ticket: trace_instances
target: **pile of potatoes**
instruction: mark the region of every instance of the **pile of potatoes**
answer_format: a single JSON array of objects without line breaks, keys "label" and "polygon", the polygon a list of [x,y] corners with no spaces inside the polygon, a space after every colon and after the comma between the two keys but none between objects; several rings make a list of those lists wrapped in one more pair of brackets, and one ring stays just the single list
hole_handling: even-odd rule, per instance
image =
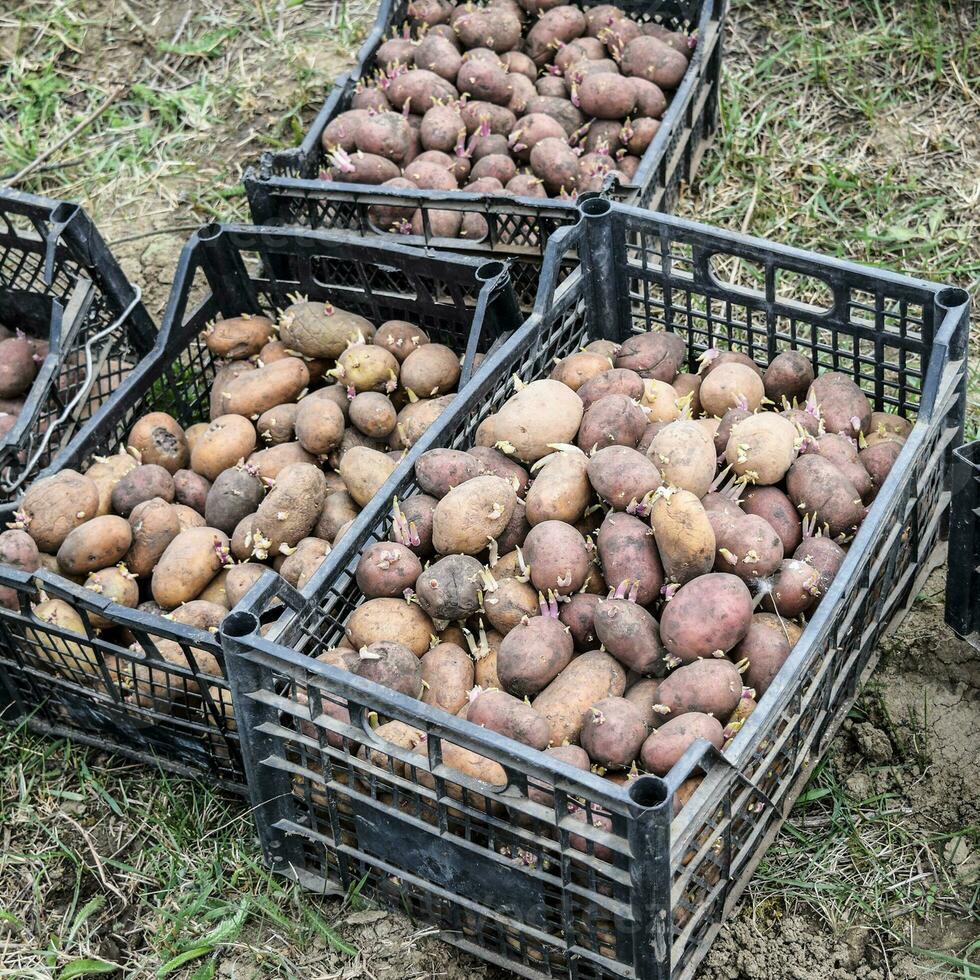
[{"label": "pile of potatoes", "polygon": [[0,324],[0,439],[6,436],[15,425],[24,406],[26,397],[49,350],[48,339],[36,339],[18,330],[12,330]]},{"label": "pile of potatoes", "polygon": [[[609,173],[629,181],[658,130],[672,92],[683,80],[696,40],[655,23],[638,23],[613,4],[586,8],[543,0],[488,0],[487,5],[454,4],[448,0],[413,0],[402,32],[383,43],[376,52],[377,76],[358,86],[348,109],[331,120],[320,137],[328,165],[322,179],[387,187],[539,197],[573,197],[580,192],[600,190]],[[482,215],[435,210],[429,212],[430,232],[439,237],[482,238],[488,231]],[[420,210],[380,205],[373,208],[371,218],[380,230],[419,235],[424,230]]]},{"label": "pile of potatoes", "polygon": [[[557,362],[549,378],[530,382],[480,424],[472,448],[427,450],[415,463],[418,492],[395,504],[389,540],[375,543],[361,554],[355,577],[365,600],[348,618],[344,643],[318,658],[620,783],[642,772],[665,775],[696,739],[704,738],[722,750],[769,688],[842,563],[848,546],[912,430],[905,418],[874,411],[863,391],[844,373],[814,374],[811,358],[793,350],[778,354],[764,370],[742,353],[709,350],[690,374],[685,342],[669,332],[650,332],[617,344],[601,339]],[[494,785],[507,781],[498,763],[457,747],[453,766]],[[422,734],[397,721],[383,724],[376,734],[425,754]],[[678,796],[681,803],[698,783],[692,778]]]},{"label": "pile of potatoes", "polygon": [[[114,602],[214,632],[221,620],[270,565],[294,586],[302,587],[412,445],[452,399],[462,372],[458,353],[435,342],[417,324],[394,320],[379,325],[327,303],[296,300],[274,322],[265,316],[247,315],[215,321],[203,338],[217,365],[210,396],[210,419],[184,428],[169,414],[154,411],[137,419],[118,454],[96,460],[83,474],[69,469],[34,483],[20,500],[14,522],[0,536],[0,563],[29,572],[45,567]],[[43,597],[33,610],[35,617],[85,636],[84,620],[67,601]],[[53,654],[38,644],[39,653],[96,678],[102,675],[93,654],[64,641]],[[89,615],[90,625],[117,642],[132,643],[133,638],[99,615]],[[160,639],[156,642],[163,659],[186,668],[188,658],[176,642]],[[208,651],[195,650],[198,670],[218,677],[219,665]],[[18,609],[16,590],[2,588],[0,603]]]}]

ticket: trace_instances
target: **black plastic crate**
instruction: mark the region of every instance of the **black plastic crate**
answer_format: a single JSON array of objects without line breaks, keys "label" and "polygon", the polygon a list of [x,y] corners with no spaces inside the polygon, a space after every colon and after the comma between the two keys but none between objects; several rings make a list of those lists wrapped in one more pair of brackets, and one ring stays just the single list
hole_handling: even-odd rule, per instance
[{"label": "black plastic crate", "polygon": [[954,455],[950,525],[949,568],[946,585],[946,622],[958,634],[980,650],[980,440],[955,449]]},{"label": "black plastic crate", "polygon": [[[501,262],[423,253],[391,242],[368,242],[343,234],[213,224],[196,233],[183,250],[158,343],[46,473],[85,468],[95,457],[117,452],[136,419],[149,411],[169,411],[183,427],[209,418],[209,388],[216,366],[199,334],[216,315],[233,316],[245,312],[275,314],[298,292],[312,299],[329,300],[374,320],[409,319],[422,325],[433,339],[470,354],[487,351],[517,326],[516,305]],[[9,722],[27,717],[32,728],[109,749],[183,773],[205,772],[223,787],[243,792],[243,772],[224,677],[208,670],[202,651],[223,661],[217,635],[114,604],[51,572],[24,573],[0,566],[0,585],[17,590],[20,610],[0,609],[0,708]],[[72,604],[86,622],[85,638],[40,622],[30,613],[41,592]],[[157,646],[159,639],[177,640],[181,652],[164,661]],[[113,629],[97,633],[90,619],[94,613],[110,621]],[[395,485],[398,469],[384,492]]]},{"label": "black plastic crate", "polygon": [[[524,382],[549,374],[553,362],[592,338],[624,339],[633,332],[668,328],[687,339],[691,367],[709,346],[739,349],[762,360],[791,347],[811,354],[815,368],[847,371],[865,388],[877,409],[893,407],[916,419],[913,432],[850,548],[847,559],[786,664],[724,756],[705,742],[694,744],[666,779],[642,775],[626,789],[570,768],[496,734],[312,659],[341,640],[348,615],[363,600],[352,574],[361,549],[388,536],[391,502],[380,498],[318,572],[314,600],[299,603],[266,575],[221,627],[253,805],[266,860],[273,870],[317,891],[341,891],[367,876],[367,892],[440,929],[446,941],[526,977],[661,979],[691,977],[875,662],[875,641],[915,593],[916,583],[943,547],[952,446],[959,442],[964,411],[969,302],[964,292],[593,199],[583,205],[584,221],[554,237],[552,245],[579,249],[583,268],[555,291],[556,262],[548,262],[534,316],[501,350],[486,360],[464,396],[411,451],[415,458],[431,446],[469,447],[479,423],[510,395],[515,374]],[[497,762],[506,787],[473,780],[443,761],[449,746],[461,746]],[[424,754],[397,747],[372,734],[374,716],[401,720],[425,733]],[[277,595],[289,608],[267,637],[258,634],[258,614]],[[703,781],[676,818],[672,796],[691,773],[704,773]],[[821,309],[797,297],[816,285],[830,300]],[[396,489],[401,500],[418,489],[408,469]],[[758,289],[731,268],[758,273]],[[351,721],[343,722],[332,707],[346,702]]]},{"label": "black plastic crate", "polygon": [[78,205],[0,188],[0,323],[50,343],[50,351],[26,397],[15,425],[0,442],[0,500],[12,500],[75,434],[80,426],[111,394],[134,365],[153,347],[157,330],[140,300],[140,293],[128,281],[89,218]]},{"label": "black plastic crate", "polygon": [[[381,234],[369,218],[369,208],[380,203],[420,208],[425,216],[435,209],[478,213],[485,218],[489,231],[482,242],[432,237],[426,217],[423,236],[407,236],[398,240],[469,253],[492,253],[513,258],[512,283],[525,310],[533,306],[546,242],[558,227],[577,221],[576,205],[571,201],[456,192],[406,191],[319,180],[325,157],[319,138],[329,121],[348,108],[358,82],[373,73],[377,48],[405,21],[409,0],[382,0],[374,30],[359,52],[357,66],[337,82],[298,149],[264,154],[257,168],[246,171],[244,182],[253,218],[258,223],[344,228],[366,235]],[[675,208],[682,182],[691,182],[717,125],[724,24],[729,0],[616,0],[615,5],[641,21],[657,20],[671,29],[698,30],[698,43],[685,77],[673,96],[661,125],[630,184],[612,183],[605,191],[611,198],[641,207],[670,212]],[[595,6],[601,0],[584,0],[582,7]]]}]

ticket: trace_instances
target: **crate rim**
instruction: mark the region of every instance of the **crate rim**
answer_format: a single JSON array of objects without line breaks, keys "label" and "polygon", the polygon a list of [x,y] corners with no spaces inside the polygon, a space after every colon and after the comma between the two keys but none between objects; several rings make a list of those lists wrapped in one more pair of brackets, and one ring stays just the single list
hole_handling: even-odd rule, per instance
[{"label": "crate rim", "polygon": [[[737,733],[726,755],[716,750],[705,739],[694,743],[662,781],[670,788],[670,797],[697,766],[708,772],[718,764],[738,773],[760,738],[763,720],[782,709],[789,698],[802,665],[831,630],[832,610],[866,560],[869,549],[884,525],[886,505],[900,480],[902,465],[925,440],[942,385],[944,356],[951,353],[954,336],[968,318],[970,298],[966,290],[852,262],[667,215],[595,198],[579,206],[580,221],[560,230],[548,244],[549,251],[557,251],[567,237],[584,233],[588,223],[633,219],[662,223],[686,235],[723,239],[748,251],[764,252],[799,261],[814,261],[859,276],[932,293],[939,321],[933,331],[929,365],[912,433],[849,547],[847,554],[826,595],[763,700],[773,691],[765,712],[754,712]],[[496,749],[502,736],[334,667],[259,634],[259,612],[273,597],[284,597],[275,573],[267,573],[254,584],[233,613],[223,621],[218,632],[227,656],[287,664],[295,677],[304,672],[370,697],[373,703],[389,704],[439,726],[445,736]],[[541,312],[554,298],[555,263],[546,261],[545,266],[552,274],[541,282],[532,315],[507,343],[485,360],[469,385],[499,371],[499,363],[540,326]],[[632,803],[628,790],[592,775],[548,761],[545,766],[591,793],[598,792],[621,808]],[[682,838],[706,801],[710,788],[704,781],[671,824],[671,839]],[[508,756],[541,764],[545,754],[505,739]],[[399,467],[413,463],[449,420],[444,418],[430,429],[431,438],[420,440]],[[559,287],[563,291],[584,274],[581,266]]]}]

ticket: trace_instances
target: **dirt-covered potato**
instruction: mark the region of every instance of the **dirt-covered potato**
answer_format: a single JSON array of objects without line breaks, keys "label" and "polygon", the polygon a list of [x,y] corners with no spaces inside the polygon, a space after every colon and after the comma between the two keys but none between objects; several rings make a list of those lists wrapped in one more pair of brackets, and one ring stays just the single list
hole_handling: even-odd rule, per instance
[{"label": "dirt-covered potato", "polygon": [[407,603],[404,599],[386,598],[376,598],[365,602],[352,613],[345,627],[345,634],[354,649],[358,650],[363,646],[369,646],[373,643],[387,641],[405,644],[419,659],[429,648],[431,636],[436,630],[429,616],[416,605]]},{"label": "dirt-covered potato", "polygon": [[99,487],[93,481],[73,470],[64,470],[54,476],[38,480],[27,490],[15,515],[17,521],[35,542],[40,553],[55,554],[71,531],[97,515],[100,501]]},{"label": "dirt-covered potato", "polygon": [[111,499],[111,506],[114,513],[122,517],[127,517],[138,504],[157,497],[172,503],[175,499],[176,493],[173,478],[167,470],[156,464],[139,465],[120,479],[112,490]]},{"label": "dirt-covered potato", "polygon": [[659,598],[664,582],[664,571],[656,543],[649,527],[641,520],[628,514],[613,512],[607,515],[600,528],[597,538],[597,548],[605,579],[613,589],[619,589],[623,595],[629,595],[642,606],[650,604]]},{"label": "dirt-covered potato", "polygon": [[204,516],[207,525],[222,530],[226,535],[231,535],[238,524],[243,518],[257,510],[265,494],[265,487],[260,479],[243,466],[236,466],[225,470],[218,475],[208,492],[205,503]]},{"label": "dirt-covered potato", "polygon": [[157,464],[173,474],[187,466],[190,456],[184,431],[172,416],[162,412],[154,412],[140,418],[131,430],[127,439],[127,449],[137,453],[139,461],[143,464]]},{"label": "dirt-covered potato", "polygon": [[733,652],[732,656],[739,661],[748,660],[748,668],[744,676],[744,684],[755,691],[756,700],[761,698],[790,654],[792,643],[778,616],[768,613],[760,613],[753,616],[752,623],[746,635]]},{"label": "dirt-covered potato", "polygon": [[347,487],[348,494],[361,507],[366,506],[396,468],[396,462],[383,453],[370,448],[358,446],[345,453],[340,463],[339,471]]},{"label": "dirt-covered potato", "polygon": [[496,447],[509,456],[513,456],[525,463],[532,463],[550,454],[554,444],[568,444],[576,437],[584,412],[581,400],[576,393],[562,383],[546,379],[538,379],[522,388],[504,404],[498,412],[484,420],[477,431],[477,445]]},{"label": "dirt-covered potato", "polygon": [[808,454],[800,457],[791,466],[786,479],[787,494],[801,514],[815,516],[818,527],[823,528],[833,537],[853,535],[864,519],[867,512],[858,491],[833,463],[818,454]]},{"label": "dirt-covered potato", "polygon": [[662,485],[661,473],[652,460],[645,454],[629,447],[616,445],[602,448],[589,458],[587,467],[588,479],[596,493],[617,511],[626,511],[643,502]]},{"label": "dirt-covered potato", "polygon": [[[41,567],[40,555],[34,540],[24,530],[13,529],[0,532],[0,564],[25,572],[34,572]],[[4,586],[0,588],[0,605],[16,611],[19,607],[17,590]]]},{"label": "dirt-covered potato", "polygon": [[268,570],[267,566],[250,562],[240,563],[229,568],[225,583],[226,594],[230,607],[234,608],[251,588]]},{"label": "dirt-covered potato", "polygon": [[725,450],[726,459],[736,475],[754,484],[769,485],[779,483],[785,476],[797,455],[798,434],[794,425],[787,418],[772,412],[761,412],[734,423]]},{"label": "dirt-covered potato", "polygon": [[417,698],[422,694],[423,688],[422,666],[416,654],[402,643],[395,641],[378,641],[359,649],[356,673],[369,680],[410,697]]},{"label": "dirt-covered potato", "polygon": [[460,377],[461,369],[458,355],[445,345],[434,343],[428,343],[411,352],[401,364],[400,381],[403,388],[422,398],[432,398],[455,390]]},{"label": "dirt-covered potato", "polygon": [[117,564],[125,556],[132,542],[132,532],[129,522],[121,516],[106,515],[95,518],[72,530],[61,544],[57,554],[59,566],[67,573],[73,575],[82,575]]},{"label": "dirt-covered potato", "polygon": [[260,479],[267,482],[274,481],[282,469],[289,465],[299,462],[314,463],[316,458],[309,453],[297,442],[288,442],[273,446],[252,453],[246,461]]},{"label": "dirt-covered potato", "polygon": [[432,543],[437,552],[444,555],[452,553],[474,555],[482,551],[505,530],[513,514],[517,501],[516,495],[507,481],[495,476],[481,476],[470,480],[453,489],[439,501],[433,514]]},{"label": "dirt-covered potato", "polygon": [[213,482],[221,472],[250,457],[256,447],[256,433],[251,421],[239,414],[229,414],[216,417],[198,437],[190,455],[190,466],[193,471]]},{"label": "dirt-covered potato", "polygon": [[640,751],[640,758],[644,768],[655,775],[666,776],[693,743],[703,738],[720,750],[724,743],[722,723],[709,715],[696,712],[690,712],[668,720],[648,736]]},{"label": "dirt-covered potato", "polygon": [[167,547],[182,530],[176,508],[161,498],[154,498],[137,505],[130,514],[129,519],[132,540],[128,551],[123,560],[127,568],[139,578],[149,577]]},{"label": "dirt-covered potato", "polygon": [[[106,600],[128,608],[136,608],[139,602],[139,588],[135,576],[121,565],[92,571],[85,580],[84,587]],[[89,612],[88,616],[95,629],[109,629],[114,625],[112,621],[96,613]]]},{"label": "dirt-covered potato", "polygon": [[803,404],[814,378],[814,372],[809,358],[799,351],[785,351],[775,356],[766,369],[763,378],[766,395],[776,406],[781,406],[784,398],[790,406],[795,402]]},{"label": "dirt-covered potato", "polygon": [[308,357],[336,360],[349,344],[373,339],[375,331],[372,323],[363,317],[327,303],[312,301],[299,301],[286,308],[279,322],[281,339],[288,348]]},{"label": "dirt-covered potato", "polygon": [[476,458],[468,453],[459,450],[436,448],[423,453],[416,462],[415,467],[416,480],[423,492],[439,499],[445,497],[449,491],[467,481],[483,474],[484,468]]},{"label": "dirt-covered potato", "polygon": [[361,554],[356,571],[357,585],[368,598],[386,597],[404,597],[406,590],[413,589],[422,569],[419,559],[409,548],[396,542],[375,542]]},{"label": "dirt-covered potato", "polygon": [[425,703],[454,714],[468,703],[468,695],[474,684],[474,663],[468,654],[454,643],[441,643],[424,654],[421,660],[423,691],[421,700]]},{"label": "dirt-covered potato", "polygon": [[682,586],[667,604],[661,616],[660,627],[661,640],[670,655],[684,663],[728,652],[743,638],[751,622],[753,607],[751,594],[743,581],[736,576],[726,573],[710,573],[699,577]]},{"label": "dirt-covered potato", "polygon": [[538,471],[527,493],[526,502],[526,519],[531,526],[550,520],[562,521],[571,525],[581,519],[590,501],[590,486],[588,474],[589,459],[584,453],[570,449],[558,452],[546,458],[544,464]]},{"label": "dirt-covered potato", "polygon": [[594,617],[594,629],[604,648],[626,667],[638,674],[662,676],[665,671],[664,651],[661,643],[657,621],[643,606],[625,599],[612,598],[598,603]]},{"label": "dirt-covered potato", "polygon": [[[33,645],[35,653],[40,659],[49,661],[65,676],[71,679],[78,679],[79,674],[100,675],[98,655],[88,643],[79,643],[65,638],[55,633],[39,632],[28,626],[24,631],[25,639]],[[48,599],[37,604],[32,611],[36,619],[55,628],[79,635],[84,640],[87,636],[84,622],[74,608],[62,599]]]},{"label": "dirt-covered potato", "polygon": [[271,320],[264,316],[251,314],[244,314],[240,316],[216,320],[205,333],[204,338],[209,350],[218,358],[229,360],[240,360],[256,356],[273,337],[274,326]]},{"label": "dirt-covered potato", "polygon": [[256,419],[264,412],[284,402],[295,401],[310,382],[310,373],[304,361],[297,357],[286,357],[222,383],[219,389],[217,381],[211,395],[217,398],[218,416],[237,415]]},{"label": "dirt-covered potato", "polygon": [[579,448],[588,454],[611,445],[622,445],[635,449],[647,425],[647,417],[640,405],[623,395],[611,394],[596,401],[584,412],[576,442]]},{"label": "dirt-covered potato", "polygon": [[741,508],[746,514],[758,516],[766,520],[776,532],[782,542],[784,554],[791,554],[802,540],[802,522],[791,501],[779,488],[771,486],[750,487],[741,499]]},{"label": "dirt-covered potato", "polygon": [[223,532],[206,526],[182,531],[167,546],[152,572],[151,589],[154,600],[163,608],[168,610],[198,597],[229,559],[229,540]]},{"label": "dirt-covered potato", "polygon": [[512,629],[502,640],[497,658],[497,673],[504,690],[517,697],[526,697],[539,693],[562,672],[572,659],[574,652],[574,645],[569,632],[557,619],[549,616],[536,616]]},{"label": "dirt-covered potato", "polygon": [[581,745],[588,754],[593,763],[608,769],[627,769],[634,763],[648,734],[648,730],[640,710],[630,701],[623,697],[611,697],[600,700],[586,710],[580,737]]},{"label": "dirt-covered potato", "polygon": [[776,571],[783,559],[784,553],[781,539],[775,530],[764,518],[753,515],[745,515],[735,520],[724,518],[711,520],[716,540],[717,555],[714,565],[715,571],[732,573],[750,584],[769,577]]},{"label": "dirt-covered potato", "polygon": [[743,693],[743,681],[739,670],[731,660],[724,658],[701,659],[677,668],[659,683],[655,712],[657,726],[669,719],[690,712],[706,713],[720,720],[728,718],[737,705]]},{"label": "dirt-covered potato", "polygon": [[850,377],[840,372],[827,372],[818,376],[811,385],[807,395],[807,401],[816,403],[827,432],[845,434],[855,438],[860,431],[867,434],[871,428],[872,406],[867,396]]},{"label": "dirt-covered potato", "polygon": [[11,399],[23,394],[28,390],[36,377],[38,364],[34,359],[35,351],[29,338],[21,336],[0,340],[0,398]]},{"label": "dirt-covered potato", "polygon": [[651,526],[666,577],[669,581],[682,584],[708,572],[714,565],[716,546],[714,531],[702,504],[695,495],[685,490],[670,491],[663,487],[655,496],[650,513]]},{"label": "dirt-covered potato", "polygon": [[204,477],[188,469],[182,469],[173,474],[175,497],[174,502],[186,506],[203,514],[206,504],[207,495],[211,487],[211,482]]},{"label": "dirt-covered potato", "polygon": [[594,625],[594,619],[600,598],[597,594],[579,593],[572,596],[560,605],[559,621],[568,628],[577,651],[584,652],[597,649],[599,644]]},{"label": "dirt-covered potato", "polygon": [[546,719],[525,701],[500,690],[482,690],[469,705],[466,719],[472,723],[496,732],[539,750],[544,750],[549,746],[550,728]]},{"label": "dirt-covered potato", "polygon": [[655,379],[670,384],[687,358],[687,346],[683,339],[675,334],[663,331],[635,335],[627,339],[619,348],[614,359],[615,367],[633,371],[642,378]]},{"label": "dirt-covered potato", "polygon": [[590,706],[605,698],[621,696],[625,692],[626,676],[624,669],[613,657],[603,652],[593,651],[574,658],[568,665],[532,702],[532,707],[546,718],[550,727],[550,744],[557,746],[567,743],[578,743],[585,713]]},{"label": "dirt-covered potato", "polygon": [[477,612],[480,607],[483,567],[481,563],[468,555],[449,554],[424,569],[417,579],[415,587],[420,607],[435,620],[463,620]]},{"label": "dirt-covered potato", "polygon": [[260,551],[265,551],[267,555],[288,554],[288,549],[295,546],[302,538],[309,536],[320,515],[326,492],[324,475],[320,469],[308,463],[296,463],[284,468],[279,474],[272,489],[258,507],[254,526],[255,556],[261,559]]},{"label": "dirt-covered potato", "polygon": [[[597,375],[590,380],[585,382],[578,390],[578,394],[585,410],[600,399],[611,394],[621,394],[633,400],[640,400],[644,393],[644,379],[632,369],[614,368]],[[616,353],[612,352],[610,356],[614,357]]]},{"label": "dirt-covered potato", "polygon": [[689,491],[699,498],[706,494],[714,479],[717,466],[717,460],[713,441],[696,421],[678,420],[667,425],[654,436],[647,451],[647,456],[658,467],[663,483],[669,486]]},{"label": "dirt-covered potato", "polygon": [[85,476],[96,484],[99,494],[98,516],[111,513],[111,494],[114,487],[124,475],[137,467],[140,463],[125,450],[104,458],[98,459],[85,471]]}]

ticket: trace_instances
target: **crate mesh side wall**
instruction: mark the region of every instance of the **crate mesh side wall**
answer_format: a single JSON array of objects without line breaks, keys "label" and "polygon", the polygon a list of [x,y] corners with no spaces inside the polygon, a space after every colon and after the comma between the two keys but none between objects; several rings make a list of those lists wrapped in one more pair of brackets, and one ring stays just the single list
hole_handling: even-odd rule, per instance
[{"label": "crate mesh side wall", "polygon": [[[846,371],[866,390],[877,410],[895,409],[915,419],[934,338],[932,294],[928,289],[879,281],[873,290],[862,276],[852,280],[811,257],[809,270],[777,250],[735,258],[724,251],[724,236],[695,233],[653,219],[625,217],[621,226],[629,258],[621,324],[590,323],[587,287],[579,278],[542,324],[534,347],[517,352],[511,365],[489,380],[435,443],[441,446],[468,449],[478,424],[513,392],[506,376],[515,371],[523,381],[548,375],[553,358],[577,348],[584,339],[667,328],[687,338],[691,370],[696,370],[699,354],[712,347],[739,349],[764,362],[783,349],[807,351],[817,369]],[[747,873],[764,837],[782,818],[797,776],[806,771],[842,706],[852,697],[883,627],[907,599],[914,575],[938,543],[944,505],[945,451],[956,430],[956,406],[946,405],[928,430],[919,425],[898,463],[904,475],[900,488],[885,502],[887,531],[865,545],[868,557],[845,594],[831,635],[809,636],[807,660],[797,668],[789,701],[767,718],[740,774],[728,771],[694,812],[682,811],[683,843],[672,866],[671,933],[675,977],[700,958],[701,942],[719,921],[731,890]],[[344,856],[352,846],[359,855],[358,871],[381,867],[366,845],[358,851],[357,836],[341,841],[336,833],[310,832],[349,800],[351,781],[324,778],[338,752],[326,750],[322,734],[312,751],[315,766],[302,771],[321,796],[294,781],[293,816],[278,827],[308,840],[301,858],[304,872],[325,880],[354,880]],[[337,644],[350,614],[363,600],[352,575],[357,553],[370,543],[388,538],[392,520],[388,517],[344,551],[351,562],[317,590],[316,601],[284,616],[283,642],[315,657]],[[275,690],[285,694],[270,701],[270,709],[284,713],[269,728],[276,747],[266,764],[275,768],[297,765],[296,717],[302,718],[284,672],[261,698]],[[425,921],[456,930],[468,907],[448,894],[435,906],[433,886],[413,878],[407,900]],[[574,968],[559,959],[529,961],[523,944],[507,943],[510,959],[544,976],[582,968],[604,950],[593,945]],[[399,892],[388,879],[396,872],[385,866],[372,879],[395,901]],[[499,949],[495,939],[479,934],[473,949]],[[402,500],[418,490],[412,475],[398,489]],[[533,934],[514,920],[508,929],[530,940]],[[630,959],[620,959],[619,971],[629,970]],[[492,839],[492,829],[483,826],[484,841]]]},{"label": "crate mesh side wall", "polygon": [[[17,444],[0,448],[0,487],[12,487],[24,471],[25,465],[38,455],[30,472],[39,472],[49,464],[57,452],[120,384],[141,356],[126,321],[116,323],[123,311],[121,301],[102,284],[97,287],[80,323],[63,322],[61,364],[42,392],[31,392],[25,411],[32,411],[32,421]],[[51,283],[44,281],[46,244],[37,234],[49,232],[49,223],[0,210],[0,288],[23,290],[54,297],[65,307],[80,278],[87,279],[92,275],[62,242],[55,247]],[[77,395],[84,392],[80,402],[62,423],[57,422]],[[42,438],[57,423],[57,429],[43,445]],[[86,347],[90,349],[90,363],[86,356]]]},{"label": "crate mesh side wall", "polygon": [[[241,786],[243,776],[218,638],[204,632],[188,643],[177,624],[114,606],[108,612],[100,596],[46,573],[34,582],[23,576],[16,582],[19,610],[0,609],[0,623],[10,642],[0,645],[0,673],[6,673],[13,698],[42,727],[126,752],[141,753],[212,773],[228,786]],[[210,293],[202,269],[184,283],[189,294],[205,300],[191,309],[172,335],[173,344],[142,363],[132,384],[93,425],[85,440],[60,459],[61,466],[84,470],[97,458],[118,452],[136,420],[151,411],[167,411],[184,427],[210,419],[210,389],[217,366],[200,334],[217,314],[262,313],[273,316],[298,294],[334,303],[379,323],[386,319],[408,319],[423,325],[433,341],[444,342],[461,353],[466,347],[480,286],[470,265],[450,268],[444,263],[372,264],[356,257],[311,254],[302,262],[288,260],[288,247],[269,248],[245,234],[238,237],[241,262],[250,272],[244,299]],[[50,597],[66,600],[84,620],[85,638],[36,620],[30,606],[39,601],[38,586]],[[481,338],[481,348],[495,340],[491,332]],[[152,598],[146,586],[141,599]]]}]

